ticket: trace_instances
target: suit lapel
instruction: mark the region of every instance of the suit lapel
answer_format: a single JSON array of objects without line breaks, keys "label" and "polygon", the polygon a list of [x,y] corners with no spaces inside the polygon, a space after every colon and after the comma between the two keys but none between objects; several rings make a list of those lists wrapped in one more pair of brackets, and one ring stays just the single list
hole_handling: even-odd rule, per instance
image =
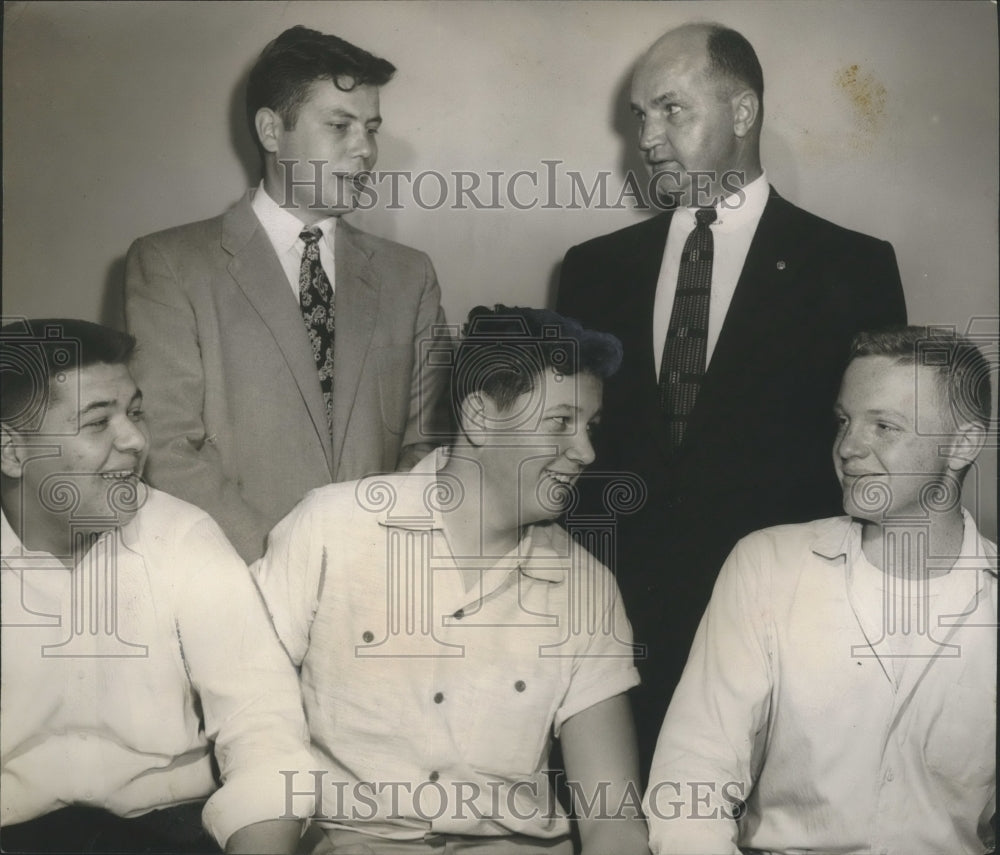
[{"label": "suit lapel", "polygon": [[623,341],[634,343],[634,352],[632,358],[645,386],[651,383],[654,388],[657,384],[653,346],[652,319],[660,269],[673,212],[666,212],[647,221],[644,228],[634,234],[635,244],[621,256],[635,260],[632,270],[622,270],[620,274],[621,286],[618,299],[615,304],[618,320],[615,327]]},{"label": "suit lapel", "polygon": [[324,405],[315,362],[306,336],[301,312],[269,238],[252,211],[249,194],[223,217],[222,247],[232,255],[228,270],[273,337],[285,360],[301,394],[332,473],[332,454]]},{"label": "suit lapel", "polygon": [[335,372],[333,396],[333,470],[335,479],[340,466],[348,424],[375,329],[378,314],[381,280],[372,262],[372,250],[366,245],[364,234],[341,219],[335,231],[335,320],[336,327],[334,360]]}]

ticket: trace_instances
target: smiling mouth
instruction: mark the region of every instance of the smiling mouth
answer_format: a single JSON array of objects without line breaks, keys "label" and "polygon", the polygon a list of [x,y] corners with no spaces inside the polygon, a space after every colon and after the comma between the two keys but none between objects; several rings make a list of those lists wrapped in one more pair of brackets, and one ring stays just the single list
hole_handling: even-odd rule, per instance
[{"label": "smiling mouth", "polygon": [[572,474],[556,472],[550,470],[546,470],[546,475],[558,483],[567,486],[572,486],[577,478],[577,473]]},{"label": "smiling mouth", "polygon": [[137,476],[137,474],[134,469],[123,469],[114,471],[97,473],[105,480],[110,481],[124,481]]}]

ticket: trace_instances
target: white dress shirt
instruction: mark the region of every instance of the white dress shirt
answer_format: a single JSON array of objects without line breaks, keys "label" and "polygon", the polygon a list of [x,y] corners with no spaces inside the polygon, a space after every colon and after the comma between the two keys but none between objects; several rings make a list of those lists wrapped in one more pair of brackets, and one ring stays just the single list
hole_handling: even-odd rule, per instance
[{"label": "white dress shirt", "polygon": [[[273,246],[297,301],[299,297],[299,279],[304,243],[298,236],[306,225],[288,210],[283,208],[269,196],[262,183],[254,191],[251,203],[252,209],[260,222]],[[334,246],[335,232],[339,217],[332,216],[313,224],[323,232],[323,238],[318,242],[321,265],[331,285],[332,293],[335,293],[335,250]]]},{"label": "white dress shirt", "polygon": [[[551,741],[568,718],[637,684],[630,629],[613,576],[557,525],[533,525],[517,548],[499,560],[453,556],[442,521],[449,482],[437,482],[437,468],[445,461],[440,451],[427,456],[412,471],[316,489],[270,534],[267,555],[253,566],[279,635],[300,672],[312,742],[321,755],[322,781],[301,774],[293,783],[296,791],[322,787],[317,820],[385,837],[418,839],[429,833],[558,837],[569,832],[569,823],[551,790],[545,771]],[[467,591],[460,568],[483,570],[479,583]]]},{"label": "white dress shirt", "polygon": [[[742,188],[742,199],[739,193],[725,197],[716,207],[717,220],[710,226],[714,241],[706,364],[710,362],[747,256],[750,245],[769,196],[767,177],[765,173]],[[687,238],[695,227],[695,208],[677,208],[672,216],[656,289],[653,317],[653,343],[656,371],[659,376],[664,346],[671,316],[683,248]]]},{"label": "white dress shirt", "polygon": [[[71,570],[47,553],[29,551],[2,516],[2,651],[0,821],[4,825],[30,820],[74,803],[101,808],[126,818],[211,796],[203,811],[203,823],[223,847],[231,833],[251,823],[279,818],[286,813],[284,769],[308,769],[312,764],[297,678],[274,633],[248,571],[215,522],[199,508],[151,488],[145,502],[129,525],[104,535]],[[308,816],[312,807],[307,796],[296,799],[299,816]],[[213,770],[213,751],[224,784],[219,789]]]},{"label": "white dress shirt", "polygon": [[[995,545],[980,536],[967,513],[960,558],[946,575],[930,579],[925,596],[909,597],[902,581],[875,569],[863,558],[860,524],[844,517],[755,531],[737,544],[721,571],[660,733],[645,801],[652,850],[656,855],[708,853],[863,853],[875,855],[981,855],[989,846],[995,791],[995,762],[997,578]],[[741,800],[746,802],[745,815],[733,819]]]}]

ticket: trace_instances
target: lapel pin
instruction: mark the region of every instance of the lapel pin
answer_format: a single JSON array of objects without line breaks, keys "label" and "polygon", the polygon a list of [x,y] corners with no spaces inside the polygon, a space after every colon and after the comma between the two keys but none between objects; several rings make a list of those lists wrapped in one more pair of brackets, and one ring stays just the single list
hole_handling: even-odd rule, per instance
[{"label": "lapel pin", "polygon": [[783,260],[779,260],[776,264],[776,268],[780,271],[785,269],[786,267],[786,262]]}]

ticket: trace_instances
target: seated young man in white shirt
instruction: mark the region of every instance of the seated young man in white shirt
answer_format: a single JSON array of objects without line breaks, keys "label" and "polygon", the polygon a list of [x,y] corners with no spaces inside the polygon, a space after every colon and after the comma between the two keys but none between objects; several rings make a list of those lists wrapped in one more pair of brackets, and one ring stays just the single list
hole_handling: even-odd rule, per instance
[{"label": "seated young man in white shirt", "polygon": [[316,798],[315,851],[419,854],[423,852],[573,853],[569,821],[554,796],[546,770],[552,740],[560,740],[584,853],[591,855],[646,853],[646,830],[639,814],[634,732],[625,691],[638,682],[629,627],[613,577],[554,521],[571,500],[575,483],[594,456],[589,435],[600,417],[603,379],[619,366],[622,348],[613,336],[588,331],[552,312],[500,307],[473,310],[452,364],[454,405],[461,431],[452,444],[426,457],[411,473],[380,476],[316,489],[272,531],[265,557],[253,567],[279,635],[301,673],[307,718],[320,763],[289,776],[289,799]]},{"label": "seated young man in white shirt", "polygon": [[723,567],[663,725],[644,802],[653,853],[893,853],[897,855],[956,855],[992,851],[995,798],[995,721],[997,595],[996,550],[961,507],[962,481],[984,444],[991,423],[990,369],[982,353],[963,337],[912,327],[856,336],[835,407],[838,429],[832,452],[848,516],[761,530],[740,541]]},{"label": "seated young man in white shirt", "polygon": [[281,771],[310,761],[297,678],[276,637],[247,568],[209,516],[193,506],[146,486],[141,480],[148,442],[141,395],[126,366],[135,344],[133,337],[76,319],[14,322],[0,329],[0,364],[3,374],[0,498],[2,505],[2,772],[0,776],[0,844],[5,852],[235,852],[293,852],[302,822],[287,811]]}]

